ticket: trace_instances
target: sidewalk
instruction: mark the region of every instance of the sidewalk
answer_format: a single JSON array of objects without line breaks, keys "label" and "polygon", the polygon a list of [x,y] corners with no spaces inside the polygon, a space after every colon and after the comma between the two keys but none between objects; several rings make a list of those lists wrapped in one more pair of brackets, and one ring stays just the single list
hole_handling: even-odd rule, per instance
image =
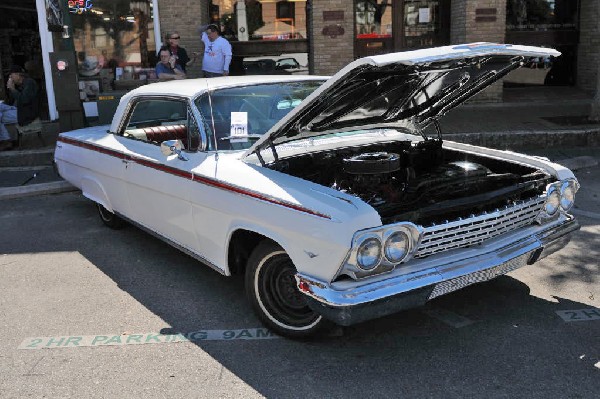
[{"label": "sidewalk", "polygon": [[[545,156],[554,161],[558,161],[573,169],[597,165],[600,152],[600,131],[600,124],[588,123],[587,118],[590,107],[591,96],[574,88],[566,87],[542,87],[533,89],[519,88],[505,89],[503,103],[476,104],[467,103],[450,112],[441,119],[440,123],[443,139]],[[20,150],[0,152],[0,200],[4,199],[74,190],[75,189],[59,177],[51,165],[56,137],[56,131],[45,135],[46,147],[40,148],[36,137],[27,138]],[[430,126],[426,131],[435,135],[435,129]]]}]

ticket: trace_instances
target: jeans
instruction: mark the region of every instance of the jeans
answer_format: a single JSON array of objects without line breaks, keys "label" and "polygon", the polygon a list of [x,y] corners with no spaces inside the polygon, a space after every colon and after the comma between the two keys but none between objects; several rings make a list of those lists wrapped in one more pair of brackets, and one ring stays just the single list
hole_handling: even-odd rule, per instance
[{"label": "jeans", "polygon": [[7,105],[0,101],[0,141],[11,140],[9,133],[4,125],[5,124],[12,124],[17,123],[17,108],[13,106]]}]

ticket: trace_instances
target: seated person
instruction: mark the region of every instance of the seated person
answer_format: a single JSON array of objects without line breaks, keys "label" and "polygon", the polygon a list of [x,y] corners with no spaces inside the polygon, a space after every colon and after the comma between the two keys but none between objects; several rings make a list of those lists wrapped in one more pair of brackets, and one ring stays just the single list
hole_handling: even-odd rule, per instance
[{"label": "seated person", "polygon": [[3,123],[13,123],[17,122],[19,126],[26,126],[39,119],[39,92],[37,83],[32,78],[28,77],[20,66],[16,65],[11,67],[7,86],[9,93],[9,100],[5,103],[0,103],[0,151],[7,150],[12,147],[9,135]]},{"label": "seated person", "polygon": [[156,71],[157,77],[161,80],[166,80],[185,79],[186,75],[178,64],[176,64],[176,58],[170,54],[169,50],[165,48],[161,48],[160,53],[160,60],[156,67]]}]

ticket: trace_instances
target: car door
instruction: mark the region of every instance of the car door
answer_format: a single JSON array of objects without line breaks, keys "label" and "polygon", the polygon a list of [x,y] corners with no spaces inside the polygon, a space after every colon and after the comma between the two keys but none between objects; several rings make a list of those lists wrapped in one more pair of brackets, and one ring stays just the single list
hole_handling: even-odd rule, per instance
[{"label": "car door", "polygon": [[[207,157],[207,153],[195,151],[199,141],[198,125],[192,112],[187,99],[174,97],[146,97],[139,99],[134,103],[126,121],[122,125],[120,135],[130,153],[125,165],[124,178],[126,182],[130,213],[130,218],[144,227],[181,246],[196,251],[197,243],[195,237],[190,199],[190,191],[193,184],[192,169],[199,167]],[[185,149],[180,154],[164,155],[161,151],[161,143],[170,140],[181,140]]]}]

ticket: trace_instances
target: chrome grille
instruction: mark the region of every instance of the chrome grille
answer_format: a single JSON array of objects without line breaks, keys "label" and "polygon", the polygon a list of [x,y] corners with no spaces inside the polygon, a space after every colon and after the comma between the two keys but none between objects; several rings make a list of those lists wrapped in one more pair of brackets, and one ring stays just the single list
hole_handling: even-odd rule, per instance
[{"label": "chrome grille", "polygon": [[492,212],[475,215],[469,218],[456,220],[423,228],[425,229],[422,238],[415,255],[416,258],[421,258],[452,249],[474,245],[489,239],[514,230],[532,223],[544,206],[545,196],[541,196],[525,201],[520,201]]}]

